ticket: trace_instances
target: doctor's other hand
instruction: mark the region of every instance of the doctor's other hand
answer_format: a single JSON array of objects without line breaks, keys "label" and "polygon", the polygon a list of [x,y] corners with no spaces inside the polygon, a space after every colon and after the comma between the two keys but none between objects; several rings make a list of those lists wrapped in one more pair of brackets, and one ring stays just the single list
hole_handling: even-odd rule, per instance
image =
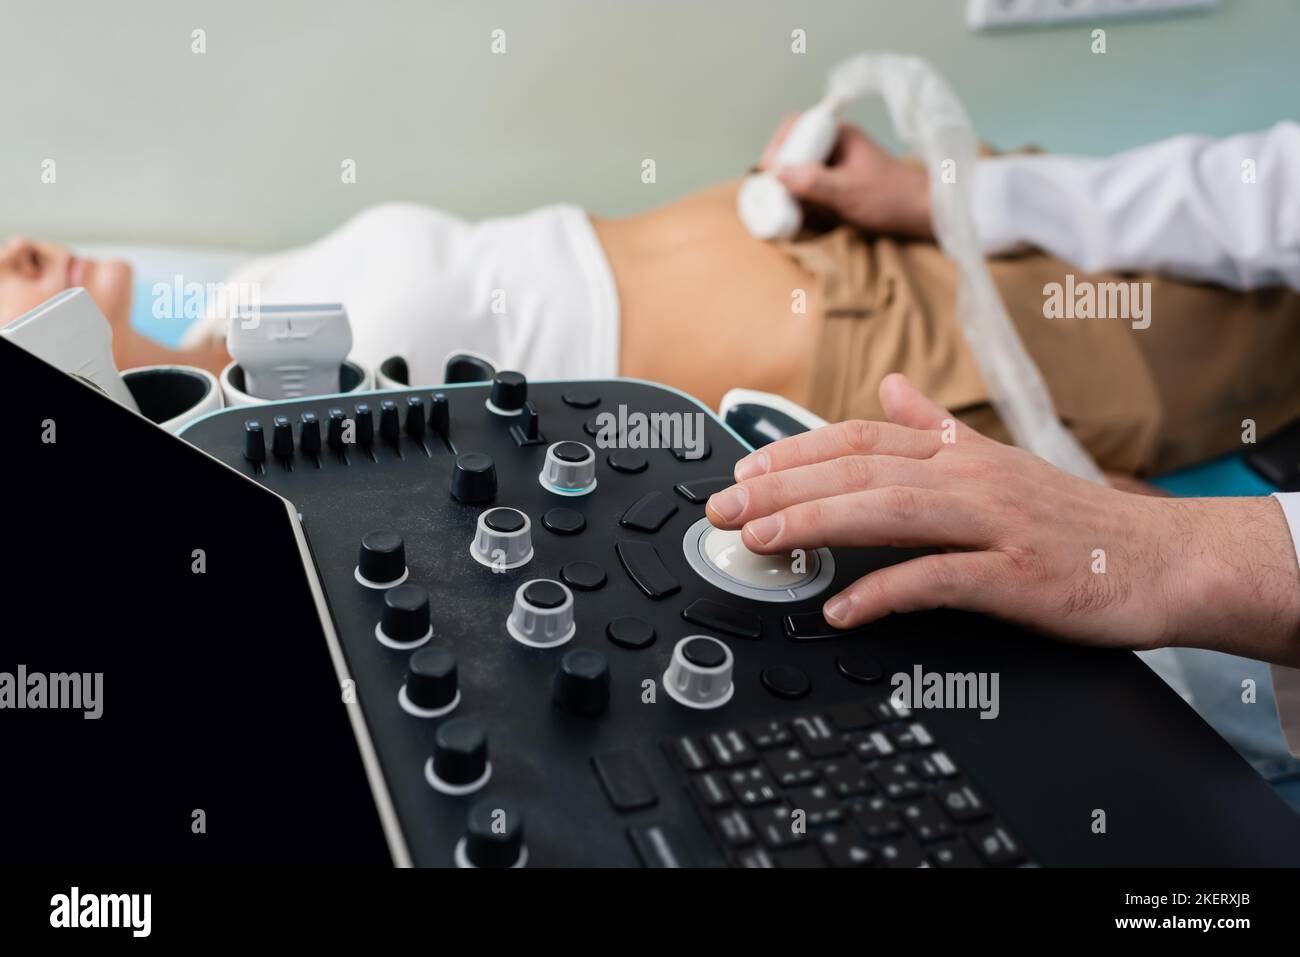
[{"label": "doctor's other hand", "polygon": [[[925,239],[932,239],[927,173],[922,166],[896,158],[855,126],[841,122],[835,145],[826,163],[810,163],[781,166],[770,170],[798,199],[829,210],[845,221],[871,232]],[[768,171],[775,160],[776,153],[799,114],[795,114],[785,119],[764,151],[758,168]]]},{"label": "doctor's other hand", "polygon": [[1281,505],[1273,498],[1171,499],[1122,492],[1069,475],[1026,451],[983,437],[924,396],[899,374],[881,383],[880,397],[889,422],[847,421],[775,442],[746,456],[734,468],[737,484],[711,497],[706,514],[716,527],[741,530],[745,546],[758,553],[779,554],[824,546],[892,546],[941,549],[870,573],[824,603],[823,614],[836,627],[850,628],[893,613],[948,607],[986,613],[1069,641],[1142,650],[1177,644],[1231,652],[1281,664],[1300,665],[1300,566]]}]

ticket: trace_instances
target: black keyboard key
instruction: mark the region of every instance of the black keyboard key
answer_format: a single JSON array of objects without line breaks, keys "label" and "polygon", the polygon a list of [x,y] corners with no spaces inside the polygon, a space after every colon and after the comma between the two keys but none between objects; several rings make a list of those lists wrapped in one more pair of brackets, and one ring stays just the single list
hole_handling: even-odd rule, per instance
[{"label": "black keyboard key", "polygon": [[821,771],[827,784],[837,796],[843,798],[852,797],[872,792],[874,788],[874,782],[866,768],[862,763],[854,758],[847,756],[821,766]]},{"label": "black keyboard key", "polygon": [[827,710],[827,715],[836,728],[844,732],[855,731],[870,727],[876,723],[870,705],[866,702],[856,701],[833,706]]},{"label": "black keyboard key", "polygon": [[838,823],[844,820],[845,814],[831,788],[825,782],[810,786],[794,789],[789,792],[788,799],[795,809],[805,811],[807,827],[813,827]]},{"label": "black keyboard key", "polygon": [[898,759],[881,765],[873,769],[872,773],[882,793],[894,801],[904,801],[923,795],[925,791],[925,784],[913,773],[910,763],[904,759]]},{"label": "black keyboard key", "polygon": [[791,722],[793,732],[807,754],[813,758],[828,757],[846,752],[846,746],[840,734],[822,714],[794,718]]},{"label": "black keyboard key", "polygon": [[936,796],[939,803],[954,821],[963,822],[977,820],[988,816],[989,810],[980,797],[967,785],[953,785],[937,789]]},{"label": "black keyboard key", "polygon": [[618,749],[595,754],[591,760],[597,777],[608,798],[616,810],[625,811],[637,810],[653,806],[658,799],[650,774],[638,755],[630,749]]},{"label": "black keyboard key", "polygon": [[878,839],[901,834],[904,827],[894,807],[882,796],[874,795],[854,804],[851,809],[852,817],[869,838]]},{"label": "black keyboard key", "polygon": [[870,762],[893,755],[895,751],[893,745],[882,731],[871,732],[858,732],[847,735],[845,739],[847,744],[851,751],[864,761]]},{"label": "black keyboard key", "polygon": [[771,720],[757,723],[747,729],[749,737],[758,749],[764,750],[789,744],[793,739],[788,727],[781,721]]},{"label": "black keyboard key", "polygon": [[756,760],[757,754],[740,730],[730,730],[721,732],[714,732],[705,736],[704,741],[709,754],[719,767],[728,768],[750,763]]},{"label": "black keyboard key", "polygon": [[685,853],[684,846],[675,828],[669,825],[652,825],[632,828],[627,831],[629,840],[643,866],[650,868],[681,868],[691,866],[691,862]]},{"label": "black keyboard key", "polygon": [[885,866],[893,868],[913,868],[921,866],[926,863],[921,847],[911,838],[904,835],[890,840],[880,845],[877,849],[880,861]]},{"label": "black keyboard key", "polygon": [[715,809],[729,805],[732,801],[732,795],[726,786],[723,776],[715,772],[709,772],[692,777],[691,786],[700,801],[706,808]]},{"label": "black keyboard key", "polygon": [[820,774],[814,763],[797,746],[764,752],[762,759],[763,763],[778,783],[787,788],[819,780]]},{"label": "black keyboard key", "polygon": [[738,856],[737,861],[738,865],[743,868],[774,868],[777,864],[766,848],[756,847],[745,851]]},{"label": "black keyboard key", "polygon": [[762,624],[760,616],[754,613],[739,609],[708,599],[698,599],[684,609],[681,616],[686,620],[709,630],[719,632],[736,637],[754,640],[762,638]]},{"label": "black keyboard key", "polygon": [[701,504],[714,494],[735,484],[734,478],[730,476],[718,476],[691,480],[692,481],[680,483],[675,486],[675,491],[692,504]]},{"label": "black keyboard key", "polygon": [[892,697],[876,703],[874,710],[878,719],[885,722],[909,718],[912,711],[905,705],[897,705],[893,702]]},{"label": "black keyboard key", "polygon": [[916,721],[901,727],[892,729],[888,732],[891,740],[897,749],[901,751],[921,749],[933,745],[934,741],[925,726]]},{"label": "black keyboard key", "polygon": [[817,845],[832,867],[842,868],[870,867],[876,862],[876,857],[869,844],[856,829],[848,826],[840,826],[826,829],[818,832],[815,837]]},{"label": "black keyboard key", "polygon": [[932,863],[939,867],[956,868],[972,868],[984,866],[969,845],[959,839],[932,846],[929,850],[929,857]]},{"label": "black keyboard key", "polygon": [[784,803],[770,806],[754,812],[752,818],[755,828],[766,846],[772,849],[789,847],[805,843],[807,839],[806,825],[790,805]]},{"label": "black keyboard key", "polygon": [[753,825],[745,812],[737,809],[717,813],[714,817],[714,822],[717,830],[725,844],[732,847],[739,847],[751,844],[756,840],[756,834]]},{"label": "black keyboard key", "polygon": [[1000,825],[992,823],[981,826],[966,836],[986,863],[995,866],[1002,866],[1016,864],[1024,860],[1024,853],[1017,841]]},{"label": "black keyboard key", "polygon": [[772,855],[779,868],[825,868],[829,866],[825,858],[820,854],[815,846],[809,844],[801,846],[774,851]]},{"label": "black keyboard key", "polygon": [[748,768],[735,770],[727,774],[727,782],[733,795],[742,806],[751,807],[771,803],[779,799],[779,795],[774,781],[760,765]]},{"label": "black keyboard key", "polygon": [[697,739],[688,736],[684,736],[674,740],[672,744],[672,751],[679,762],[686,770],[694,772],[704,770],[712,765],[707,752]]},{"label": "black keyboard key", "polygon": [[935,841],[952,836],[953,830],[948,819],[929,795],[920,800],[907,804],[900,812],[900,816],[916,838],[922,843]]},{"label": "black keyboard key", "polygon": [[645,594],[652,599],[658,600],[673,594],[680,590],[680,584],[668,570],[655,547],[647,542],[622,540],[616,543],[616,552],[621,563],[634,584]]},{"label": "black keyboard key", "polygon": [[958,770],[946,752],[940,751],[935,751],[931,753],[919,756],[913,759],[913,767],[922,778],[933,780],[956,777]]},{"label": "black keyboard key", "polygon": [[630,506],[620,518],[620,525],[635,530],[650,533],[657,532],[678,510],[678,506],[660,491],[655,490],[646,494]]}]

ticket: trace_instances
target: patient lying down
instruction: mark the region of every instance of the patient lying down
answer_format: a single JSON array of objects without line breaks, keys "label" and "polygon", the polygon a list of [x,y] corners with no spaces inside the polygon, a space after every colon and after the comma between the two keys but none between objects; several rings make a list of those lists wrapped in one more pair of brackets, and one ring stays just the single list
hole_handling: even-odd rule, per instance
[{"label": "patient lying down", "polygon": [[[985,432],[1004,437],[968,347],[952,318],[957,272],[931,241],[926,171],[890,155],[852,127],[844,127],[829,167],[783,170],[787,185],[824,214],[791,243],[763,243],[749,236],[736,216],[736,183],[722,184],[626,219],[604,220],[565,204],[473,223],[414,204],[384,204],[364,211],[315,243],[252,261],[228,280],[256,284],[261,302],[343,302],[353,325],[355,359],[372,367],[393,354],[407,358],[412,384],[440,382],[443,358],[454,349],[471,349],[536,378],[640,377],[679,388],[715,407],[726,389],[739,386],[779,393],[829,419],[881,418],[876,386],[890,372],[903,371],[923,392]],[[1300,413],[1300,375],[1286,363],[1257,363],[1260,356],[1294,355],[1300,344],[1300,297],[1275,288],[1253,293],[1230,290],[1231,276],[1212,286],[1157,276],[1114,275],[1108,263],[1076,265],[1037,251],[995,260],[994,279],[1030,353],[1044,373],[1060,416],[1105,468],[1134,474],[1173,467],[1229,449],[1246,414],[1264,431]],[[118,367],[175,361],[217,370],[228,362],[219,321],[200,322],[181,351],[168,350],[129,328],[131,275],[125,263],[83,261],[61,247],[15,238],[0,253],[0,322],[14,317],[70,285],[84,285],[114,325]],[[1048,288],[1073,289],[1122,280],[1146,280],[1144,323],[1086,321],[1082,317],[1050,314]],[[1177,340],[1177,367],[1164,358]],[[1188,366],[1200,367],[1191,395]],[[1013,245],[994,235],[989,247]]]}]

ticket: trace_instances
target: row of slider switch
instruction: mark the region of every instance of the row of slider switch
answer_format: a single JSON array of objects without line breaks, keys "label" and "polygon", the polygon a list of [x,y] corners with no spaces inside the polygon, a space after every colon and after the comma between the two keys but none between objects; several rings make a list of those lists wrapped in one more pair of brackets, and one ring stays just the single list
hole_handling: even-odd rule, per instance
[{"label": "row of slider switch", "polygon": [[[431,431],[447,441],[450,425],[448,399],[443,393],[433,394],[427,419],[423,400],[417,396],[409,396],[406,401],[406,413],[403,421],[395,400],[383,400],[380,405],[379,437],[395,447],[399,443],[403,431],[419,443]],[[374,444],[375,428],[372,410],[367,403],[357,403],[350,418],[342,408],[331,408],[328,413],[325,443],[336,452],[346,452],[345,429],[349,419],[353,425],[353,444],[367,449]],[[306,411],[301,414],[298,427],[298,449],[310,456],[318,455],[322,448],[321,422],[315,412]],[[249,419],[244,424],[244,458],[257,464],[265,461],[267,452],[264,428],[258,419]],[[279,459],[290,459],[294,453],[293,425],[287,416],[274,416],[271,446],[271,453]]]}]

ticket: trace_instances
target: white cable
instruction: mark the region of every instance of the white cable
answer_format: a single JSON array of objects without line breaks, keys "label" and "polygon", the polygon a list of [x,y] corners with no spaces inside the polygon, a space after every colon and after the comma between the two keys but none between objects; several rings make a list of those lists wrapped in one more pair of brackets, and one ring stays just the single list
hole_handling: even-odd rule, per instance
[{"label": "white cable", "polygon": [[[965,111],[945,80],[927,61],[910,55],[885,52],[861,54],[838,64],[829,75],[826,98],[797,121],[786,143],[800,133],[788,157],[782,144],[773,167],[793,162],[825,161],[832,146],[824,146],[828,127],[833,146],[837,111],[846,103],[873,93],[882,96],[898,136],[920,154],[928,170],[933,230],[941,249],[958,264],[960,275],[954,314],[990,392],[990,399],[1015,443],[1068,472],[1098,482],[1105,482],[1100,469],[1071,433],[1060,424],[1046,385],[1010,320],[987,267],[973,220],[969,191],[977,154],[975,134]],[[800,207],[775,177],[758,173],[743,184],[737,202],[741,220],[758,238],[790,237],[798,231],[802,218]]]}]

